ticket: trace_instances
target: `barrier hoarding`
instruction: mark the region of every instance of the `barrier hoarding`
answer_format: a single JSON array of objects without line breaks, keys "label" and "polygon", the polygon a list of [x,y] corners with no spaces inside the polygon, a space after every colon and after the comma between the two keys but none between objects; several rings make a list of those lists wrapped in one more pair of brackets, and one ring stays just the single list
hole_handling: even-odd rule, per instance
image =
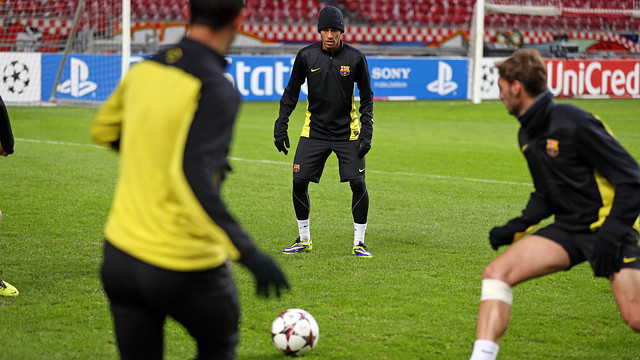
[{"label": "barrier hoarding", "polygon": [[[380,58],[370,58],[368,60],[374,96],[379,99],[465,99],[467,95],[467,75],[468,59]],[[249,101],[278,101],[288,83],[294,60],[294,56],[228,56],[226,74],[244,100]],[[58,88],[57,100],[104,101],[117,85],[120,65],[120,55],[79,55],[71,54],[68,58]],[[55,81],[56,71],[48,71],[42,74],[42,99],[47,101]],[[56,70],[63,58],[58,54],[44,55],[43,56],[43,67]],[[301,89],[300,100],[306,100],[307,90],[306,83]]]},{"label": "barrier hoarding", "polygon": [[[465,99],[467,95],[467,81],[468,59],[383,58],[373,57],[368,59],[372,88],[375,97],[383,99]],[[247,56],[228,56],[228,62],[227,73],[244,100],[279,100],[288,83],[294,60],[293,56],[273,57]],[[300,99],[305,101],[307,93],[306,83],[301,90]]]},{"label": "barrier hoarding", "polygon": [[[288,83],[293,65],[294,57],[288,56],[275,57],[253,56],[226,56],[228,64],[226,71],[226,75],[236,88],[243,100],[279,100],[285,88]],[[301,90],[300,96],[301,100],[306,99],[307,92],[306,83]]]},{"label": "barrier hoarding", "polygon": [[[466,99],[469,85],[468,60],[460,58],[419,58],[369,57],[368,62],[374,96],[378,99]],[[556,97],[640,97],[640,60],[546,60],[548,75],[548,86]],[[7,102],[27,103],[49,100],[62,57],[60,54],[18,53],[3,53],[0,57],[0,70],[2,74],[0,93]],[[118,83],[120,71],[120,55],[102,55],[70,54],[58,85],[57,99],[99,102],[105,101]],[[227,76],[245,101],[278,101],[288,83],[294,56],[228,56]],[[498,72],[494,65],[498,58],[484,58],[483,62],[482,99],[499,99]],[[306,83],[301,89],[300,100],[306,100]],[[133,64],[149,55],[132,57]]]},{"label": "barrier hoarding", "polygon": [[[119,82],[121,63],[121,55],[115,54],[68,54],[57,88],[56,99],[63,100],[98,102],[105,101]],[[62,54],[42,54],[42,67],[49,70],[42,73],[42,101],[48,101],[54,86],[59,66],[62,60]],[[140,57],[133,57],[132,62],[140,61]]]},{"label": "barrier hoarding", "polygon": [[368,59],[374,97],[386,99],[466,99],[468,83],[468,59],[420,58],[390,58],[372,58]]},{"label": "barrier hoarding", "polygon": [[37,53],[28,53],[7,52],[0,54],[0,70],[1,77],[0,90],[0,94],[5,102],[26,103],[39,102],[41,97],[40,91],[41,79],[41,54]]},{"label": "barrier hoarding", "polygon": [[[547,74],[547,86],[556,97],[592,97],[619,98],[640,97],[640,60],[567,60],[545,59]],[[499,92],[497,83],[499,75],[494,63],[501,59],[495,58],[483,58],[482,99],[499,99]]]},{"label": "barrier hoarding", "polygon": [[560,97],[581,97],[585,96],[600,97],[631,97],[640,95],[640,60],[612,60],[608,61],[586,60],[582,61],[572,60],[547,60],[547,85],[554,95]]}]

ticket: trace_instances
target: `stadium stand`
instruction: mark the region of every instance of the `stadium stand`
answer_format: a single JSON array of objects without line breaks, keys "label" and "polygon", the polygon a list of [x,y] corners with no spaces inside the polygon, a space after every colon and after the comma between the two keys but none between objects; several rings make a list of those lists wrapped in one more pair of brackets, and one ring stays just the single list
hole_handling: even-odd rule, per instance
[{"label": "stadium stand", "polygon": [[[475,0],[339,0],[331,2],[344,10],[348,20],[353,24],[388,25],[416,25],[469,28]],[[512,27],[517,24],[528,29],[564,29],[568,30],[599,29],[606,27],[638,31],[638,18],[632,18],[630,14],[612,13],[608,15],[606,9],[633,9],[633,0],[564,0],[562,4],[564,8],[571,9],[561,16],[538,16],[499,14],[489,14],[485,20],[485,26],[492,28]],[[269,23],[307,23],[314,20],[319,9],[325,5],[315,0],[247,0],[247,21]],[[0,14],[8,17],[59,18],[72,18],[79,0],[6,0],[0,3]],[[188,13],[188,0],[131,0],[132,20],[186,21]],[[94,19],[103,18],[102,24],[120,15],[121,9],[121,1],[113,0],[87,0],[85,5],[89,10],[85,17]],[[598,11],[589,12],[584,9],[593,9]]]},{"label": "stadium stand", "polygon": [[[426,29],[431,33],[453,34],[459,31],[469,34],[475,0],[247,0],[246,31],[266,40],[275,41],[306,42],[313,34],[313,27],[309,26],[310,36],[272,37],[263,34],[275,31],[296,32],[296,25],[313,25],[320,9],[329,3],[340,7],[345,14],[347,24],[361,33],[380,34],[374,29],[395,27],[388,33],[416,31]],[[548,38],[548,32],[608,32],[620,34],[640,34],[640,18],[632,16],[632,9],[639,13],[638,0],[558,0],[562,8],[562,13],[554,16],[534,16],[523,14],[487,13],[484,26],[490,33],[489,40],[494,40],[495,33],[515,29],[526,33],[527,39]],[[3,0],[0,4],[0,51],[16,50],[21,40],[17,34],[26,32],[30,28],[41,35],[35,48],[44,51],[55,51],[55,41],[63,42],[70,32],[73,17],[79,0]],[[159,37],[155,44],[163,44],[164,25],[186,24],[188,14],[188,0],[131,0],[132,23],[139,28],[155,28],[152,35]],[[121,0],[86,0],[78,28],[80,32],[102,35],[107,38],[116,36],[120,32],[118,19],[122,11]],[[421,37],[405,37],[398,35],[391,38],[374,36],[355,41],[398,43],[423,42]],[[259,33],[253,30],[263,25],[264,29]],[[533,0],[526,3],[534,5],[541,0]],[[606,9],[618,9],[615,13]]]}]

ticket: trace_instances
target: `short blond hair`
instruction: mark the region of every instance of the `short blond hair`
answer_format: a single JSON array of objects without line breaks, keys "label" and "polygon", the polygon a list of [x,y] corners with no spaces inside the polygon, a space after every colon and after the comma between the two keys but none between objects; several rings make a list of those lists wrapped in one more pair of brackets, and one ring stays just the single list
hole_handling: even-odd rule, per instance
[{"label": "short blond hair", "polygon": [[496,63],[500,77],[504,78],[509,84],[516,80],[520,81],[523,85],[526,91],[532,96],[536,96],[543,92],[547,89],[547,77],[546,66],[537,49],[527,49],[518,51],[508,58],[500,62]]}]

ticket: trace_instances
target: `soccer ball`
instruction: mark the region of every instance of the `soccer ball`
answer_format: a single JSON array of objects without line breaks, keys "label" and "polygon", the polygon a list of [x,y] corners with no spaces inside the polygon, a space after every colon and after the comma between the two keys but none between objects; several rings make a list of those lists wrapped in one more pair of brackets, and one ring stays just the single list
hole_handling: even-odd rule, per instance
[{"label": "soccer ball", "polygon": [[302,309],[288,309],[276,317],[272,324],[271,330],[273,343],[275,347],[286,355],[303,355],[311,351],[317,345],[319,337],[319,328],[315,319],[306,311]]}]

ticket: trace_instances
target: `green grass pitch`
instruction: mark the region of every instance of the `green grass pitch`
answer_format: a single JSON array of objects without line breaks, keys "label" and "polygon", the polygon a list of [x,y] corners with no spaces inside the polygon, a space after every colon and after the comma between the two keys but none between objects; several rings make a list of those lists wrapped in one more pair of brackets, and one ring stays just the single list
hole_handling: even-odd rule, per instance
[{"label": "green grass pitch", "polygon": [[[472,105],[465,101],[376,102],[373,147],[367,158],[367,183],[371,198],[366,242],[374,257],[368,260],[351,256],[352,226],[349,185],[339,182],[335,155],[329,158],[321,182],[310,186],[313,253],[284,256],[281,251],[298,236],[291,198],[291,166],[293,155],[278,153],[272,142],[273,123],[279,110],[277,102],[243,103],[231,150],[233,172],[225,183],[224,194],[229,207],[262,249],[276,259],[287,274],[293,289],[280,299],[265,300],[255,296],[252,276],[240,265],[233,266],[242,305],[241,342],[237,349],[239,359],[282,359],[282,355],[271,345],[270,322],[284,309],[298,307],[308,310],[320,324],[319,345],[306,357],[313,359],[468,359],[473,345],[482,268],[499,254],[491,250],[487,238],[488,229],[520,214],[532,189],[528,169],[515,141],[518,125],[498,100]],[[108,306],[97,274],[101,259],[102,232],[117,174],[117,154],[94,146],[87,133],[96,109],[56,107],[8,107],[16,140],[15,155],[0,159],[0,208],[4,214],[0,239],[0,268],[3,278],[22,292],[18,298],[0,298],[0,359],[116,359],[117,353]],[[594,278],[587,263],[568,271],[531,281],[515,287],[512,323],[501,344],[500,359],[640,359],[640,336],[623,324],[606,280]],[[639,100],[574,100],[570,101],[602,117],[633,156],[640,160],[640,136]],[[168,320],[165,359],[186,359],[195,356],[195,345],[180,326]],[[300,103],[289,124],[293,153],[304,117],[305,103]]]}]

